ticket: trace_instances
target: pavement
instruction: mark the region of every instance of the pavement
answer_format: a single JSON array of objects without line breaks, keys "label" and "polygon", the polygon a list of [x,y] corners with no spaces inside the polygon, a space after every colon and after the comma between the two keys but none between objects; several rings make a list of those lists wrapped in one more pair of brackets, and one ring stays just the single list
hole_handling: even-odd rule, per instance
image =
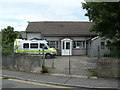
[{"label": "pavement", "polygon": [[58,85],[72,87],[82,88],[99,89],[103,90],[103,89],[107,90],[105,89],[110,90],[119,90],[118,87],[118,81],[117,79],[103,78],[87,78],[73,75],[69,75],[55,74],[37,74],[28,72],[24,72],[11,70],[7,70],[3,69],[2,72],[2,77],[7,78],[13,78],[21,80],[36,82],[48,84]]}]

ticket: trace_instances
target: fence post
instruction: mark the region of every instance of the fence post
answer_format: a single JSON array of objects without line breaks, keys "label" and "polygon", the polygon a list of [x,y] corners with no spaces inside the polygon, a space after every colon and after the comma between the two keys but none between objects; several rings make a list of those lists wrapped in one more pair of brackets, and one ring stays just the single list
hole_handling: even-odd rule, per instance
[{"label": "fence post", "polygon": [[97,70],[97,74],[99,71],[99,66],[98,62],[99,64],[100,52],[100,46],[98,44],[98,55],[97,64],[97,68],[96,66]]},{"label": "fence post", "polygon": [[53,57],[53,61],[52,68],[56,67],[54,65],[54,59]]},{"label": "fence post", "polygon": [[70,48],[69,51],[69,75],[71,74],[70,70],[71,72],[70,61]]},{"label": "fence post", "polygon": [[100,49],[98,44],[98,59],[100,58],[99,54],[100,56]]},{"label": "fence post", "polygon": [[44,49],[44,45],[42,49],[43,58],[42,69],[45,67],[45,60]]},{"label": "fence post", "polygon": [[[42,66],[41,59],[42,58],[38,59],[38,62],[40,68]],[[40,49],[39,51],[39,56],[40,54]]]}]

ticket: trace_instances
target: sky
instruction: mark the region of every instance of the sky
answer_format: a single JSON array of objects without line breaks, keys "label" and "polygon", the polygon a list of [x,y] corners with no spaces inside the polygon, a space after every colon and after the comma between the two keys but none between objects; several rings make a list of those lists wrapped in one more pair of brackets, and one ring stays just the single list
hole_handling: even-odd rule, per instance
[{"label": "sky", "polygon": [[29,22],[36,21],[68,21],[89,21],[88,17],[84,16],[86,12],[86,10],[84,10],[83,11],[81,2],[84,2],[84,0],[0,0],[0,29],[7,28],[5,27],[10,26],[14,27],[14,30],[17,31],[25,31],[26,28],[28,24],[28,20]]}]

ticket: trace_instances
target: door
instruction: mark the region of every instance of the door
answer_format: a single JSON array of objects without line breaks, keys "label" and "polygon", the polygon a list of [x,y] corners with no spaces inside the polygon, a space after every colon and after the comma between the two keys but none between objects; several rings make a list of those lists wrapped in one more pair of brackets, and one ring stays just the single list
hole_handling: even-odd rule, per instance
[{"label": "door", "polygon": [[72,55],[72,41],[69,39],[63,39],[61,42],[61,47],[62,55]]}]

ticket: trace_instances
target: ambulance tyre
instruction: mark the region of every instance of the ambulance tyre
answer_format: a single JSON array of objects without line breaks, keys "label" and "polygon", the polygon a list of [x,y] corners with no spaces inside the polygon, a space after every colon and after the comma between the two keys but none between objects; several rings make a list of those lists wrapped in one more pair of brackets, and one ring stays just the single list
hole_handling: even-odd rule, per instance
[{"label": "ambulance tyre", "polygon": [[51,59],[52,58],[51,54],[47,53],[45,56],[46,59]]}]

